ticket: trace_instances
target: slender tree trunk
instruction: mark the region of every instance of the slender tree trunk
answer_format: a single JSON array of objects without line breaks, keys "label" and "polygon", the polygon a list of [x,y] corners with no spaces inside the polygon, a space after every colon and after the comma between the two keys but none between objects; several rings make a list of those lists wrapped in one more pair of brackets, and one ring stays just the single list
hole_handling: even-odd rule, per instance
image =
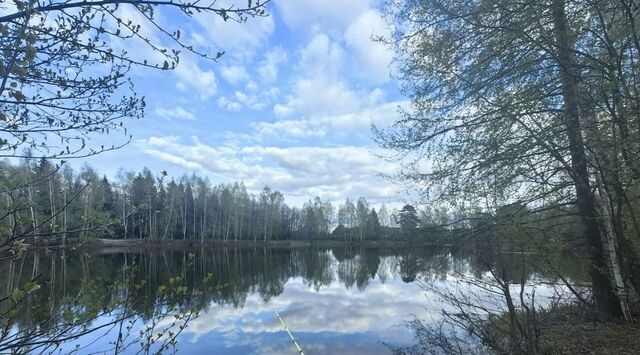
[{"label": "slender tree trunk", "polygon": [[203,242],[206,234],[207,226],[206,224],[207,220],[207,201],[206,192],[204,195],[204,200],[203,217],[203,221],[202,225],[203,225],[201,233],[201,242]]},{"label": "slender tree trunk", "polygon": [[169,215],[166,222],[165,227],[165,228],[162,239],[163,240],[166,238],[168,231],[169,226],[172,220],[173,207],[174,203],[174,191],[172,188],[171,196],[171,200],[169,210]]},{"label": "slender tree trunk", "polygon": [[213,210],[214,214],[213,219],[214,219],[212,235],[212,240],[215,241],[216,234],[218,226],[218,222],[217,213],[215,213],[215,204]]},{"label": "slender tree trunk", "polygon": [[[623,276],[626,275],[636,293],[640,295],[640,287],[638,283],[640,276],[640,265],[636,248],[625,231],[622,213],[623,204],[627,201],[623,185],[620,179],[621,162],[615,158],[621,156],[615,125],[612,121],[611,134],[611,144],[604,145],[601,138],[608,133],[601,132],[596,118],[593,101],[583,94],[581,98],[581,110],[585,122],[584,129],[587,139],[591,140],[589,145],[591,154],[590,164],[594,167],[596,185],[599,197],[598,202],[602,217],[603,232],[604,236],[603,240],[605,251],[610,263],[614,284],[614,289],[621,301],[621,306],[624,317],[628,316],[626,300],[626,290]],[[629,214],[633,217],[634,210],[629,207]]]},{"label": "slender tree trunk", "polygon": [[183,240],[187,239],[186,238],[187,220],[187,198],[185,193],[185,196],[183,200],[182,219],[182,224]]},{"label": "slender tree trunk", "polygon": [[578,208],[584,228],[585,238],[589,248],[591,262],[590,271],[595,309],[597,316],[604,319],[622,316],[620,301],[613,291],[612,285],[609,275],[609,269],[605,258],[594,198],[591,189],[587,167],[587,161],[581,129],[578,101],[577,80],[578,73],[573,62],[570,49],[568,24],[564,0],[553,0],[552,8],[555,34],[557,43],[557,58],[560,68],[560,76],[564,101],[565,123],[571,157],[573,171],[571,172],[575,185]]},{"label": "slender tree trunk", "polygon": [[620,307],[625,320],[631,320],[631,316],[625,293],[625,287],[620,266],[620,262],[618,257],[617,250],[618,245],[612,224],[612,214],[610,210],[609,197],[605,189],[601,177],[597,176],[598,192],[600,196],[599,201],[601,205],[603,223],[605,228],[605,243],[608,254],[613,276],[615,291],[620,301]]},{"label": "slender tree trunk", "polygon": [[264,229],[263,242],[266,242],[267,236],[267,224],[268,212],[268,208],[265,204],[264,224]]},{"label": "slender tree trunk", "polygon": [[197,230],[196,226],[197,226],[196,220],[197,216],[196,207],[197,206],[195,197],[194,199],[193,197],[193,226],[191,239],[197,238]]},{"label": "slender tree trunk", "polygon": [[83,220],[83,233],[85,241],[87,239],[88,225],[88,213],[89,195],[89,191],[87,191],[84,199],[85,203],[84,205]]},{"label": "slender tree trunk", "polygon": [[[122,196],[123,212],[122,217],[123,221],[124,233],[124,239],[127,239],[128,235],[128,220],[126,210],[126,194],[124,191],[124,186],[123,188]],[[66,201],[66,196],[65,199]]]},{"label": "slender tree trunk", "polygon": [[230,210],[227,214],[227,218],[225,235],[224,239],[226,243],[227,240],[228,241],[229,234],[231,222],[231,212]]},{"label": "slender tree trunk", "polygon": [[222,210],[221,202],[219,203],[218,216],[218,236],[219,234],[222,238],[222,225],[223,221]]},{"label": "slender tree trunk", "polygon": [[56,218],[55,215],[55,203],[54,194],[52,186],[52,181],[53,177],[51,177],[48,182],[49,197],[50,213],[50,231],[51,233],[55,233]]},{"label": "slender tree trunk", "polygon": [[233,227],[234,235],[234,240],[236,240],[236,241],[240,239],[239,233],[239,221],[240,217],[239,210],[239,204],[237,201],[234,206],[234,223]]},{"label": "slender tree trunk", "polygon": [[[37,219],[37,214],[35,210],[33,205],[34,205],[32,194],[32,187],[29,185],[28,190],[27,188],[28,194],[28,199],[32,225],[33,230],[34,234],[36,232],[36,228],[38,224]],[[35,241],[37,242],[39,237],[35,237]],[[29,183],[27,180],[27,184],[30,184]]]},{"label": "slender tree trunk", "polygon": [[[64,210],[63,211],[63,221],[62,226],[63,230],[62,235],[62,245],[64,246],[66,242],[67,232],[67,208],[64,208],[64,204],[63,206]],[[68,202],[67,201],[67,191],[66,187],[63,191],[63,198],[65,206]]]},{"label": "slender tree trunk", "polygon": [[[10,228],[12,237],[13,235],[14,237],[17,233],[16,211],[14,210],[9,215],[8,221]],[[7,207],[11,206],[12,202],[11,194],[7,192],[6,196],[7,206]]]}]

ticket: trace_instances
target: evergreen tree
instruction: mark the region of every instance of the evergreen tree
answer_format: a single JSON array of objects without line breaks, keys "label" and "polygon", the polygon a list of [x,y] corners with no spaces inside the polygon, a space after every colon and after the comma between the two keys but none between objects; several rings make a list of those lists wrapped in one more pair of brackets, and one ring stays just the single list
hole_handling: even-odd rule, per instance
[{"label": "evergreen tree", "polygon": [[398,212],[398,219],[397,223],[399,224],[402,231],[405,237],[413,237],[419,224],[419,221],[415,207],[407,204]]}]

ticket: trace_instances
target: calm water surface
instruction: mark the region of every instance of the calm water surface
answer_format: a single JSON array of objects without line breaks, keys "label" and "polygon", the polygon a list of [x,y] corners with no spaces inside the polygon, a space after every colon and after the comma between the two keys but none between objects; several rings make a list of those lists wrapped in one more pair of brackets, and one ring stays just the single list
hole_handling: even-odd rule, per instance
[{"label": "calm water surface", "polygon": [[[452,256],[444,250],[432,248],[418,248],[387,250],[375,248],[308,248],[284,249],[260,248],[198,248],[164,251],[99,250],[59,251],[22,258],[0,264],[0,278],[5,290],[12,290],[36,276],[41,287],[19,306],[11,332],[14,337],[32,332],[32,343],[46,335],[76,334],[87,329],[93,330],[76,339],[65,340],[55,346],[41,347],[33,346],[34,352],[113,353],[116,342],[121,353],[130,354],[159,351],[186,354],[296,354],[295,349],[274,311],[278,311],[306,354],[381,354],[390,352],[386,344],[403,345],[412,343],[413,333],[402,324],[413,319],[438,320],[441,307],[436,299],[420,286],[425,280],[444,286],[456,282],[456,274],[482,275],[483,267],[475,262],[473,255]],[[62,325],[89,318],[84,327],[66,328]],[[528,278],[535,278],[531,271],[514,268],[514,280],[526,272]],[[127,321],[117,322],[125,314]],[[124,337],[117,341],[120,331]]]}]

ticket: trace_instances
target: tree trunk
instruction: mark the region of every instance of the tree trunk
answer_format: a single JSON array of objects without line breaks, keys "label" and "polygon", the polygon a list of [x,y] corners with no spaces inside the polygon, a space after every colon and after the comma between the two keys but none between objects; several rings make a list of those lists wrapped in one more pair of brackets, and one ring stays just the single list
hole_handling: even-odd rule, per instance
[{"label": "tree trunk", "polygon": [[560,69],[560,75],[565,114],[564,121],[569,142],[569,147],[573,171],[570,172],[574,181],[578,207],[584,229],[585,238],[588,246],[591,261],[590,266],[595,312],[598,317],[604,319],[622,316],[620,301],[613,291],[612,285],[609,275],[609,269],[605,258],[594,198],[591,189],[587,167],[587,161],[581,129],[578,101],[577,84],[577,72],[573,63],[570,47],[568,26],[564,0],[554,0],[552,7],[555,34],[557,43],[557,58]]},{"label": "tree trunk", "polygon": [[[128,235],[128,222],[127,224],[128,218],[126,212],[126,194],[123,190],[122,197],[123,201],[123,213],[122,217],[123,219],[124,235],[124,239],[126,239]],[[65,198],[65,203],[66,201],[66,196]],[[123,189],[124,191],[124,186]]]},{"label": "tree trunk", "polygon": [[162,240],[166,240],[165,239],[167,235],[169,226],[172,220],[172,216],[174,200],[174,190],[172,189],[170,206],[169,207],[169,214],[166,222],[165,229],[163,235]]},{"label": "tree trunk", "polygon": [[268,214],[267,208],[265,203],[265,208],[264,229],[263,242],[266,242],[267,234],[267,220]]},{"label": "tree trunk", "polygon": [[600,197],[599,201],[601,205],[601,209],[603,214],[603,223],[605,227],[605,243],[608,254],[611,267],[616,295],[617,295],[620,301],[620,307],[625,320],[629,321],[632,319],[626,297],[625,296],[625,288],[620,265],[620,261],[618,257],[616,236],[614,232],[611,218],[612,218],[610,209],[608,193],[606,191],[602,182],[602,178],[597,176],[598,190]]}]

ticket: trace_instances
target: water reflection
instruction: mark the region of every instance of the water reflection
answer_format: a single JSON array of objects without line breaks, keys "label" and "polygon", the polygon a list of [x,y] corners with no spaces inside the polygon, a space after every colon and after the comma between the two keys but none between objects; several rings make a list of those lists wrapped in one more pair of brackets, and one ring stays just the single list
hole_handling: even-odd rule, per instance
[{"label": "water reflection", "polygon": [[[153,323],[155,331],[165,329],[175,321],[174,316],[159,317],[158,309],[175,309],[177,314],[197,314],[175,339],[180,353],[274,353],[291,354],[296,353],[272,310],[278,310],[306,352],[310,354],[363,353],[387,353],[384,343],[403,344],[411,342],[413,334],[400,325],[413,317],[424,319],[437,316],[438,308],[426,305],[431,300],[416,280],[432,280],[444,285],[455,280],[451,275],[460,274],[482,275],[490,265],[476,257],[477,250],[452,256],[447,249],[417,248],[392,250],[341,247],[332,249],[316,248],[281,249],[273,248],[203,248],[175,250],[83,250],[72,252],[61,251],[29,256],[0,264],[0,281],[6,294],[37,276],[42,287],[24,302],[13,318],[12,334],[28,333],[35,328],[47,330],[87,314],[96,315],[92,325],[105,323],[119,314],[140,314],[129,325],[129,333],[138,332]],[[115,326],[59,344],[62,352],[74,351],[79,344],[82,354],[111,349],[118,338],[119,327]],[[514,281],[537,276],[514,257],[512,269]],[[576,267],[566,276],[578,281],[583,277],[580,267]],[[167,284],[179,290],[181,297],[167,297]],[[136,353],[140,348],[128,347],[125,352]],[[150,347],[158,351],[158,344]]]}]

